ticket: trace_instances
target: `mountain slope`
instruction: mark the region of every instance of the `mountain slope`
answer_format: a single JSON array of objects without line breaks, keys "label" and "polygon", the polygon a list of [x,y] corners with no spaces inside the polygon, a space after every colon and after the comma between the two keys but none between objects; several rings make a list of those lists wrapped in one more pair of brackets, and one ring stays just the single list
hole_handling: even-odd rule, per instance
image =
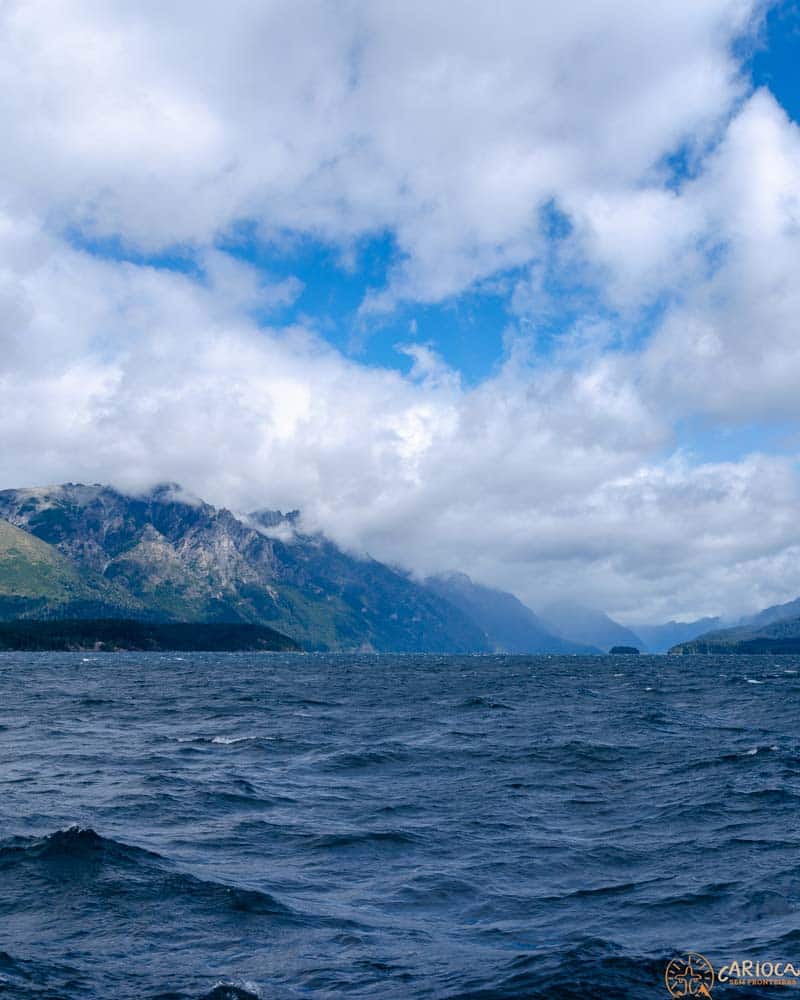
[{"label": "mountain slope", "polygon": [[640,637],[602,612],[576,603],[563,601],[551,604],[539,612],[539,616],[545,626],[558,635],[571,641],[598,647],[606,653],[613,646],[632,646],[640,649],[647,648]]},{"label": "mountain slope", "polygon": [[702,634],[720,627],[721,623],[719,618],[705,618],[699,620],[688,622],[671,621],[660,625],[638,625],[632,626],[632,631],[639,637],[650,652],[657,653],[665,652],[678,643],[687,642]]},{"label": "mountain slope", "polygon": [[513,653],[568,653],[593,654],[600,653],[599,649],[571,642],[549,632],[535,614],[512,594],[476,584],[465,574],[454,573],[429,578],[425,582],[429,588],[463,611],[484,630],[494,651]]},{"label": "mountain slope", "polygon": [[769,622],[765,624],[754,623],[705,633],[691,641],[674,646],[669,653],[688,655],[693,654],[703,654],[791,652],[795,653],[800,652],[800,616]]},{"label": "mountain slope", "polygon": [[742,619],[739,625],[753,627],[762,627],[780,621],[800,617],[800,597],[784,604],[771,606],[764,609],[756,614]]},{"label": "mountain slope", "polygon": [[[0,619],[39,615],[62,617],[74,613],[90,613],[105,605],[113,605],[120,597],[115,588],[90,573],[83,573],[53,546],[4,520],[0,520]],[[116,608],[127,606],[123,600]]]},{"label": "mountain slope", "polygon": [[141,496],[127,496],[107,486],[68,484],[49,488],[0,491],[0,516],[53,546],[84,575],[95,576],[147,616],[166,621],[248,622],[266,625],[288,635],[308,649],[369,649],[399,652],[488,652],[487,636],[463,612],[403,574],[373,560],[349,556],[324,537],[299,532],[296,517],[269,510],[241,516],[186,495],[176,485],[165,485]]}]

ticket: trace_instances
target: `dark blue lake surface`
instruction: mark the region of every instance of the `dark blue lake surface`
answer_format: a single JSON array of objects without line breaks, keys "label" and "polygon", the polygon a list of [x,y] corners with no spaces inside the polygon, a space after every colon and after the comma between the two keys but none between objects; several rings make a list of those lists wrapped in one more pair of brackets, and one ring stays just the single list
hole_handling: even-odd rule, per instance
[{"label": "dark blue lake surface", "polygon": [[[680,950],[694,949],[714,961],[733,956],[800,962],[800,660],[790,657],[660,658],[2,654],[0,663],[0,997],[48,1000],[180,1000],[244,998],[666,998],[665,962]],[[715,987],[714,996],[756,996],[744,988]]]}]

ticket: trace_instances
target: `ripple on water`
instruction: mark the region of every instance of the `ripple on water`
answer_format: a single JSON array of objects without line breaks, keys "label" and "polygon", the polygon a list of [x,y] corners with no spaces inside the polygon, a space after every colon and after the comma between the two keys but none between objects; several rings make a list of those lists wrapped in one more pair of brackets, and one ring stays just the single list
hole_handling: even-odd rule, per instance
[{"label": "ripple on water", "polygon": [[711,957],[745,954],[790,958],[799,946],[796,813],[800,789],[800,717],[794,699],[800,662],[794,658],[641,657],[621,674],[602,659],[574,657],[269,656],[236,655],[79,657],[8,654],[0,658],[0,906],[4,915],[0,992],[11,1000],[258,1000],[307,996],[397,1000],[518,1000],[604,996],[648,1000],[662,990],[665,961],[689,946]]}]

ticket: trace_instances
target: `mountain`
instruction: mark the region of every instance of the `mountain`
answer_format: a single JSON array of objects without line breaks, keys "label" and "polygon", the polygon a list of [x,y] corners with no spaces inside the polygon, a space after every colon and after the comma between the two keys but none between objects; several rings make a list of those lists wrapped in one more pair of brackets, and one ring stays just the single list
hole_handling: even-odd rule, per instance
[{"label": "mountain", "polygon": [[[91,573],[83,573],[53,546],[4,520],[0,520],[0,620],[17,617],[21,615],[86,614],[99,607],[114,606],[121,596],[114,587]],[[124,599],[117,607],[125,605]]]},{"label": "mountain", "polygon": [[563,601],[550,604],[538,613],[545,628],[570,641],[600,648],[603,652],[607,652],[613,646],[631,646],[641,649],[647,646],[640,637],[602,612],[576,603]]},{"label": "mountain", "polygon": [[[163,485],[142,496],[129,496],[107,486],[68,484],[49,488],[0,491],[0,516],[27,536],[34,551],[48,554],[64,577],[60,590],[55,582],[40,592],[38,609],[23,608],[28,617],[106,617],[195,622],[246,622],[268,626],[291,637],[306,649],[411,652],[489,652],[487,636],[463,611],[400,572],[371,559],[348,555],[323,536],[301,532],[297,515],[265,510],[241,516],[188,495],[174,484]],[[67,577],[85,585],[75,596],[87,604],[86,614],[67,613]]]},{"label": "mountain", "polygon": [[756,653],[800,653],[800,616],[762,623],[755,621],[749,624],[705,633],[689,642],[679,644],[670,649],[670,653],[682,655],[699,654]]},{"label": "mountain", "polygon": [[762,627],[780,621],[800,617],[800,597],[790,602],[779,605],[770,606],[754,615],[743,618],[739,624],[743,626],[749,626]]},{"label": "mountain", "polygon": [[465,574],[453,573],[429,578],[425,582],[427,587],[461,610],[480,626],[487,636],[492,649],[497,652],[520,653],[597,654],[601,651],[594,647],[571,642],[548,631],[535,614],[512,594],[476,584]]},{"label": "mountain", "polygon": [[642,641],[647,650],[654,653],[662,653],[667,651],[673,646],[679,643],[687,642],[704,633],[720,627],[722,621],[718,618],[706,618],[689,622],[670,621],[659,625],[632,625],[632,630]]},{"label": "mountain", "polygon": [[770,606],[755,614],[742,618],[737,626],[707,630],[689,640],[680,641],[668,651],[677,654],[716,653],[800,653],[800,598],[783,604]]}]

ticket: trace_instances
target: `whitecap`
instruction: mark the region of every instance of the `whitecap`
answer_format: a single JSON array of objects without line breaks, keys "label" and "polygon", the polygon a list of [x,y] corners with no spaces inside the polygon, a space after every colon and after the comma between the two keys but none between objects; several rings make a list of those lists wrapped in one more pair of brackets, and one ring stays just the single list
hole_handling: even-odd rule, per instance
[{"label": "whitecap", "polygon": [[243,992],[257,1000],[261,1000],[264,995],[258,985],[250,981],[244,980],[236,980],[232,982],[219,981],[215,983],[212,992],[223,991],[222,996],[233,995],[234,989],[239,996]]},{"label": "whitecap", "polygon": [[214,744],[230,745],[250,740],[254,737],[244,736],[238,737],[223,735],[213,737],[211,742]]},{"label": "whitecap", "polygon": [[745,677],[746,682],[750,684],[764,684],[765,682],[760,680],[747,678]]}]

